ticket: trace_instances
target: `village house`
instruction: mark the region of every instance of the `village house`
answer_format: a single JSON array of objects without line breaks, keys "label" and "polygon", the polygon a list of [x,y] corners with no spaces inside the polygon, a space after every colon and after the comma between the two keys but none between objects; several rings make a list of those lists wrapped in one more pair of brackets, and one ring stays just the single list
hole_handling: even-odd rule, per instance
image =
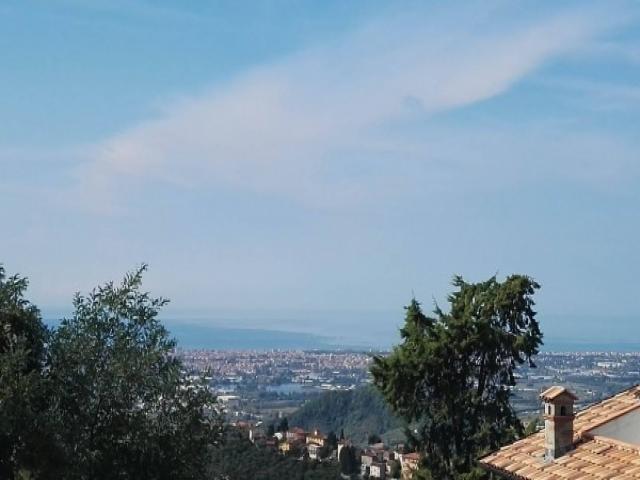
[{"label": "village house", "polygon": [[364,476],[369,475],[371,466],[377,459],[377,455],[370,450],[364,450],[362,453],[360,458],[361,462],[361,474]]},{"label": "village house", "polygon": [[420,453],[406,453],[399,456],[401,464],[402,479],[411,479],[414,472],[418,469],[420,460]]},{"label": "village house", "polygon": [[386,463],[382,462],[374,461],[369,468],[369,478],[386,479]]},{"label": "village house", "polygon": [[292,428],[286,432],[286,439],[290,441],[295,441],[305,443],[306,439],[306,433],[304,429],[297,427],[293,427],[295,428]]},{"label": "village house", "polygon": [[309,445],[313,444],[319,446],[319,447],[323,447],[327,441],[326,437],[320,433],[320,431],[316,429],[311,433],[306,436],[306,443]]},{"label": "village house", "polygon": [[387,462],[394,460],[396,456],[396,453],[393,451],[388,449],[384,449],[382,453],[382,459]]},{"label": "village house", "polygon": [[278,447],[279,451],[284,454],[288,454],[292,449],[292,446],[290,441],[286,440],[282,442],[278,445]]},{"label": "village house", "polygon": [[307,449],[309,456],[310,459],[319,460],[321,455],[320,453],[322,448],[322,447],[316,444],[312,443],[307,445]]},{"label": "village house", "polygon": [[574,414],[575,395],[562,386],[555,386],[541,393],[545,423],[544,430],[517,441],[479,460],[481,466],[505,479],[530,480],[566,480],[625,479],[640,478],[640,388],[636,386],[582,410]]}]

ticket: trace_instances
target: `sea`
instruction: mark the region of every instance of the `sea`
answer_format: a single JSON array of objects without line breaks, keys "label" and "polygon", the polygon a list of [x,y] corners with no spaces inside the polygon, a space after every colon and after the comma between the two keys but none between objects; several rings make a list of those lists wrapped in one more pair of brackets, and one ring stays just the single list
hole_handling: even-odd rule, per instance
[{"label": "sea", "polygon": [[[301,332],[263,329],[232,328],[216,326],[188,324],[168,321],[167,326],[183,348],[195,348],[229,350],[269,350],[273,349],[328,350],[383,351],[391,349],[393,345],[400,342],[400,336],[388,336],[378,342],[369,340],[363,341],[356,337],[333,337]],[[584,341],[551,337],[546,338],[540,350],[544,352],[640,352],[640,342],[606,341]]]},{"label": "sea", "polygon": [[[277,329],[237,328],[196,323],[190,324],[183,321],[166,320],[165,324],[183,348],[196,348],[230,350],[262,350],[277,349],[380,351],[389,350],[401,340],[397,328],[390,329],[387,334],[379,335],[359,336],[357,330],[340,335],[331,335],[336,329],[327,329],[328,334],[322,335],[314,333]],[[590,338],[601,338],[597,341],[571,338],[551,333],[545,336],[540,352],[640,352],[640,342],[632,341],[615,340],[596,335]]]},{"label": "sea", "polygon": [[[163,322],[171,334],[178,342],[179,348],[190,349],[244,350],[340,350],[365,351],[387,351],[400,341],[397,327],[393,326],[388,332],[375,333],[374,335],[359,335],[357,328],[338,335],[339,329],[327,328],[325,334],[278,328],[253,328],[218,325],[200,319],[194,320],[164,318]],[[640,352],[640,342],[603,338],[597,341],[552,334],[545,335],[541,352]],[[50,326],[55,326],[60,322],[56,320],[45,320]],[[598,335],[588,335],[588,338],[599,338]]]}]

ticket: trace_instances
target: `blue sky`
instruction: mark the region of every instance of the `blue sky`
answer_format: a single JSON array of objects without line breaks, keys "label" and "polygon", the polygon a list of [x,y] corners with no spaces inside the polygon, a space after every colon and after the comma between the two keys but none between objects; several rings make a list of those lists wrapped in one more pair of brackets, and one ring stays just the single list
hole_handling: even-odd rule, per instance
[{"label": "blue sky", "polygon": [[443,301],[455,272],[473,281],[514,272],[530,274],[544,286],[537,301],[548,337],[591,339],[607,321],[606,340],[622,340],[636,334],[640,220],[640,5],[636,2],[410,2],[276,1],[249,2],[10,0],[0,4],[0,223],[0,259],[8,269],[30,276],[32,298],[47,312],[65,312],[74,292],[120,276],[143,261],[150,264],[146,287],[173,300],[167,316],[235,326],[279,328],[374,339],[391,335],[402,318],[402,309],[413,293],[429,307],[434,299]]}]

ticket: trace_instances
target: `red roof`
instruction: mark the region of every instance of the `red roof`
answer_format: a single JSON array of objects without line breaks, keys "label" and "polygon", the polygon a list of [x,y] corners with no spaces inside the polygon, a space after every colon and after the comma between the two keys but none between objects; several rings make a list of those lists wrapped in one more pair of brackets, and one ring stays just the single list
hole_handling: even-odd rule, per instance
[{"label": "red roof", "polygon": [[420,459],[420,454],[416,452],[412,453],[404,454],[403,457],[405,459],[417,461],[421,460]]},{"label": "red roof", "polygon": [[[638,393],[640,389],[636,386],[578,412],[574,422],[574,449],[552,461],[545,460],[544,431],[532,434],[480,459],[480,464],[487,469],[498,473],[508,478],[523,480],[567,480],[640,479],[640,446],[626,443],[591,433],[595,428],[640,408]],[[561,393],[554,390],[550,395],[555,398]]]},{"label": "red roof", "polygon": [[560,386],[553,386],[540,394],[540,398],[546,401],[550,401],[555,399],[561,396],[567,396],[574,400],[574,401],[578,399],[574,394],[564,387]]}]

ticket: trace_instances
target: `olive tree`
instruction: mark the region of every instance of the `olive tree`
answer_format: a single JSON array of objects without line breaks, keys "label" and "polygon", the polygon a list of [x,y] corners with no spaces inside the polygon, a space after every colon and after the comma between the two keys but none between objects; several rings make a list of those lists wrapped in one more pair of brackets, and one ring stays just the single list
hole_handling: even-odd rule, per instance
[{"label": "olive tree", "polygon": [[50,346],[50,376],[54,393],[51,406],[65,463],[65,479],[194,479],[204,477],[210,448],[218,443],[221,435],[221,423],[215,399],[203,383],[189,381],[173,351],[176,344],[158,318],[158,314],[167,301],[141,291],[142,276],[146,265],[126,276],[121,284],[108,283],[85,295],[75,295],[73,317],[64,320],[54,334]]}]

